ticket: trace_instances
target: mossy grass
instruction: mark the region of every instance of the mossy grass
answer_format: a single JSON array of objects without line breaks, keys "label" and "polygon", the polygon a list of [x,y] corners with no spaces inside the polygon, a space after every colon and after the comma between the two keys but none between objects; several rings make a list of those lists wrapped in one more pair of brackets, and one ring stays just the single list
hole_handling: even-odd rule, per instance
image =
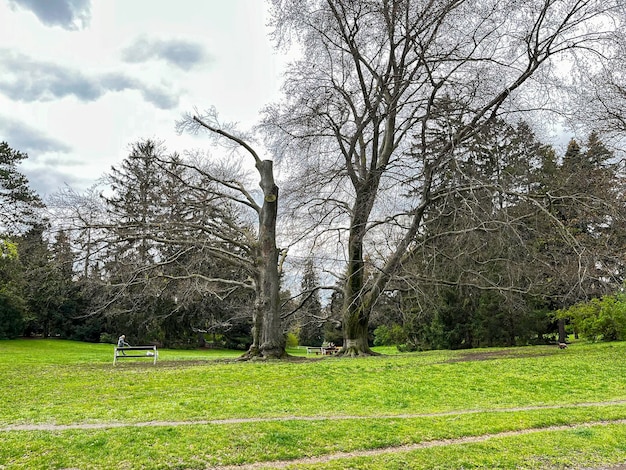
[{"label": "mossy grass", "polygon": [[[563,351],[551,346],[463,351],[437,351],[356,359],[324,358],[297,358],[291,361],[234,361],[240,351],[160,351],[158,365],[138,359],[112,365],[113,346],[50,340],[16,340],[0,342],[0,468],[194,468],[330,456],[339,452],[361,452],[390,447],[389,452],[307,464],[301,461],[295,468],[543,468],[626,461],[626,446],[607,438],[607,433],[626,436],[626,426],[618,421],[626,419],[626,343],[589,344],[579,343]],[[482,443],[453,443],[431,448],[394,452],[393,447],[436,441],[540,429],[566,425],[574,428],[515,436],[494,437]],[[583,444],[575,453],[563,454],[546,450],[546,436],[574,447]],[[15,430],[19,425],[37,425],[34,430]],[[97,426],[87,429],[70,427],[87,423]],[[521,451],[508,451],[509,444]]]}]

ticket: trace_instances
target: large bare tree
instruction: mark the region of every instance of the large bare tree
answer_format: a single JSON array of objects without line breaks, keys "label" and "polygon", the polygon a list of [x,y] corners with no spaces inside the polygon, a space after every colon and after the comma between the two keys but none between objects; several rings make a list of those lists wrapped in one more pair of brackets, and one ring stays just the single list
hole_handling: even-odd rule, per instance
[{"label": "large bare tree", "polygon": [[[278,156],[298,163],[291,179],[300,183],[301,206],[312,219],[311,227],[332,227],[338,243],[344,248],[347,266],[344,279],[344,353],[351,355],[371,354],[368,344],[368,322],[374,305],[402,261],[423,224],[427,208],[451,190],[445,182],[448,167],[454,165],[457,147],[496,117],[528,110],[555,106],[549,95],[561,83],[559,66],[566,58],[576,65],[584,55],[611,48],[615,35],[613,17],[621,13],[619,0],[481,0],[272,0],[275,34],[280,44],[290,39],[298,43],[303,57],[291,65],[286,75],[283,101],[266,109],[264,126]],[[375,269],[365,269],[368,246],[386,257]],[[295,198],[299,189],[294,187],[288,191]],[[320,228],[310,229],[321,240]]]},{"label": "large bare tree", "polygon": [[591,60],[586,62],[584,67],[574,69],[569,87],[568,102],[570,106],[567,123],[574,129],[586,134],[591,130],[599,131],[606,139],[623,143],[626,132],[626,63],[624,59],[626,52],[626,32],[622,21],[621,30],[616,30],[615,37],[616,47],[608,50],[599,51]]},{"label": "large bare tree", "polygon": [[218,122],[215,110],[211,110],[203,115],[190,115],[178,124],[179,129],[192,131],[205,130],[215,137],[223,140],[237,148],[241,148],[252,158],[260,180],[259,184],[262,194],[262,200],[258,203],[253,193],[240,182],[212,176],[212,178],[218,185],[234,194],[233,200],[253,210],[258,215],[257,238],[251,245],[254,270],[253,282],[256,294],[255,309],[253,316],[253,343],[247,352],[247,357],[281,358],[285,356],[285,341],[280,319],[280,296],[279,250],[276,243],[276,232],[279,190],[274,178],[273,161],[268,159],[262,159],[249,142],[248,138],[239,134],[227,125],[222,125]]}]

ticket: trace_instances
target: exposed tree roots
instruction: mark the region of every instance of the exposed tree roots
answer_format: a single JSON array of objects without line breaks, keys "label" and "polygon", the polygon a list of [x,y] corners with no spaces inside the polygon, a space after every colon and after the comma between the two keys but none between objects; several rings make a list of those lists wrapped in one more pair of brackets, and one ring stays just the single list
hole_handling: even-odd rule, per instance
[{"label": "exposed tree roots", "polygon": [[381,354],[374,351],[368,348],[364,350],[360,348],[354,347],[347,347],[341,349],[337,354],[337,356],[344,357],[361,357],[380,356]]}]

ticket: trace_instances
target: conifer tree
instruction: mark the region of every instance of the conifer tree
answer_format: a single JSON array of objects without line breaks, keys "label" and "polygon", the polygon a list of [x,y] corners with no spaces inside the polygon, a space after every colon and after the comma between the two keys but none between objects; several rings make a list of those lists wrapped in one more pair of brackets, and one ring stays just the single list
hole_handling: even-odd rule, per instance
[{"label": "conifer tree", "polygon": [[299,339],[300,344],[312,346],[320,346],[324,338],[324,319],[322,318],[321,303],[319,295],[319,284],[312,258],[308,258],[304,268],[304,273],[301,284],[301,290],[306,298],[299,312],[299,322],[300,326]]},{"label": "conifer tree", "polygon": [[29,156],[10,147],[7,142],[0,142],[0,208],[0,233],[4,232],[21,233],[31,227],[40,220],[36,210],[44,206],[42,200],[29,186],[28,180],[17,168],[19,164]]}]

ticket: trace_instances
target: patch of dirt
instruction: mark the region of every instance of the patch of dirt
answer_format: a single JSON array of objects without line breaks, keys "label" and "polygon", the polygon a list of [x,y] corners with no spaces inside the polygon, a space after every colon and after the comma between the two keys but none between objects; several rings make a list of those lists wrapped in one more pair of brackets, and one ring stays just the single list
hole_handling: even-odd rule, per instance
[{"label": "patch of dirt", "polygon": [[533,357],[542,357],[552,355],[560,351],[555,347],[554,352],[543,350],[540,351],[532,350],[522,352],[518,349],[513,353],[506,350],[490,351],[470,352],[464,353],[457,357],[449,359],[444,362],[449,363],[480,361],[500,359],[509,359]]},{"label": "patch of dirt", "polygon": [[622,463],[624,464],[618,464],[613,466],[603,467],[586,467],[578,470],[626,470],[626,463]]}]

